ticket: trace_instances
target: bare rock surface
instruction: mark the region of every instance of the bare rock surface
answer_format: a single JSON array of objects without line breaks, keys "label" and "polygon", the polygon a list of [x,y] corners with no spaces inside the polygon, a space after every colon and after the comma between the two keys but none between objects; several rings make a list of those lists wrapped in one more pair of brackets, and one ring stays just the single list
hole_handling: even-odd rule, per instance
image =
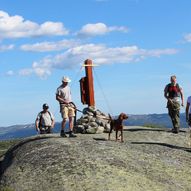
[{"label": "bare rock surface", "polygon": [[61,138],[58,134],[34,136],[23,140],[18,144],[9,149],[1,162],[1,177],[0,181],[1,185],[0,191],[4,189],[18,191],[39,191],[43,190],[50,191],[139,191],[191,191],[191,150],[188,144],[188,133],[185,129],[178,134],[173,134],[167,129],[158,129],[138,127],[126,127],[124,131],[124,143],[114,142],[114,132],[112,135],[113,140],[109,141],[107,139],[108,134],[104,133],[100,134],[78,134],[78,138]]}]

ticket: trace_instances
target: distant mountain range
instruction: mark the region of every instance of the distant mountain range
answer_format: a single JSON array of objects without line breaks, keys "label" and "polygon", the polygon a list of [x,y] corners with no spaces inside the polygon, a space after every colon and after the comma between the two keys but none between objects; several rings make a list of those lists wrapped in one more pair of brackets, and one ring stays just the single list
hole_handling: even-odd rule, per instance
[{"label": "distant mountain range", "polygon": [[[125,125],[130,126],[135,126],[135,125],[139,126],[154,125],[158,127],[165,127],[170,128],[172,127],[172,123],[170,118],[168,114],[164,113],[166,114],[153,114],[135,115],[129,115],[129,119],[125,121]],[[180,124],[181,128],[186,128],[187,126],[187,124],[185,120],[185,113],[181,113],[180,116]]]},{"label": "distant mountain range", "polygon": [[[5,140],[18,138],[22,138],[32,136],[37,134],[35,127],[35,124],[33,123],[34,124],[17,125],[10,126],[6,127],[0,127],[0,140]],[[61,123],[57,122],[55,125],[54,132],[59,132],[60,127]]]},{"label": "distant mountain range", "polygon": [[[129,113],[129,117],[128,120],[124,121],[124,125],[127,126],[149,126],[154,125],[158,127],[164,127],[171,128],[172,126],[171,121],[168,115],[169,114],[155,114],[135,115],[130,115]],[[25,125],[16,125],[5,127],[0,127],[0,140],[5,140],[10,139],[21,138],[31,136],[36,134],[35,127],[35,125],[33,124],[27,124]],[[185,115],[183,112],[181,115],[180,113],[181,127],[182,128],[186,128],[187,126],[185,119]],[[55,125],[54,132],[57,133],[60,131],[61,122],[57,122]]]}]

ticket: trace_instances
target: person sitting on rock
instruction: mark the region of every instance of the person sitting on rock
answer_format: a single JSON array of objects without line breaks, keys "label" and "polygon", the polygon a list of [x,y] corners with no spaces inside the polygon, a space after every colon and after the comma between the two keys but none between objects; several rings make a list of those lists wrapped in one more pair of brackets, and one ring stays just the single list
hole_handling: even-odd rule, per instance
[{"label": "person sitting on rock", "polygon": [[54,128],[55,123],[53,114],[48,110],[49,108],[48,104],[44,103],[46,104],[43,104],[42,109],[43,107],[43,111],[42,111],[38,114],[35,122],[36,130],[38,132],[41,134],[47,134],[52,133],[52,128]]}]

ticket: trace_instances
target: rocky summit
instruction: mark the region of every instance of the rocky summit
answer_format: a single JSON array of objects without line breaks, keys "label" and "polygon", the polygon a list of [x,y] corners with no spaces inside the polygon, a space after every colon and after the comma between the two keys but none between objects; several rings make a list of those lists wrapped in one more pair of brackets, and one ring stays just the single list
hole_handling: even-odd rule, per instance
[{"label": "rocky summit", "polygon": [[188,130],[183,130],[178,134],[173,134],[167,129],[136,127],[125,127],[124,132],[124,143],[114,141],[114,133],[112,133],[112,141],[107,140],[108,133],[94,134],[78,134],[77,138],[61,138],[58,134],[46,135],[39,135],[24,139],[19,143],[10,148],[1,160],[1,175],[0,180],[1,186],[0,190],[19,191],[39,191],[43,190],[50,191],[191,191],[191,149],[189,145],[190,141]]}]

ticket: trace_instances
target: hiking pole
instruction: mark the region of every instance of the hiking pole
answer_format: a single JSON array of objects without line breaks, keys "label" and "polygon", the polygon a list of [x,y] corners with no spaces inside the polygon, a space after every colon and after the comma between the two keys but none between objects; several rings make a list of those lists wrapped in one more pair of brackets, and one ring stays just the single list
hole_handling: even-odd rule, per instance
[{"label": "hiking pole", "polygon": [[77,111],[82,113],[84,112],[76,108],[73,108]]},{"label": "hiking pole", "polygon": [[82,113],[84,112],[82,111],[78,109],[77,109],[76,105],[72,102],[68,103],[73,105],[72,107],[70,104],[70,108],[71,107],[75,110]]},{"label": "hiking pole", "polygon": [[[69,102],[74,106],[69,106],[71,107],[76,111],[83,113],[84,113],[84,112],[78,109],[73,102]],[[110,118],[106,117],[100,117],[101,119],[110,120],[112,120]],[[96,116],[96,114],[93,115]]]}]

